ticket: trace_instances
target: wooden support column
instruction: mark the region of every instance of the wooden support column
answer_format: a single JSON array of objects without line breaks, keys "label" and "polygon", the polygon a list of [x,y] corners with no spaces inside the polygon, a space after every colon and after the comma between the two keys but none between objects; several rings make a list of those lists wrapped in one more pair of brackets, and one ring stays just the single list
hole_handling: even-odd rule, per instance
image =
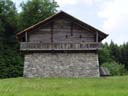
[{"label": "wooden support column", "polygon": [[25,32],[25,42],[28,42],[28,34],[29,33]]},{"label": "wooden support column", "polygon": [[73,35],[73,21],[71,24],[71,30],[70,28],[71,34],[72,37]]},{"label": "wooden support column", "polygon": [[51,43],[53,43],[53,37],[54,25],[53,26],[54,23],[52,21],[51,26]]},{"label": "wooden support column", "polygon": [[96,42],[100,41],[98,40],[99,34],[99,33],[100,32],[96,32]]},{"label": "wooden support column", "polygon": [[51,21],[51,49],[53,52],[54,49],[54,47],[53,42],[54,42],[53,37],[54,25],[53,21],[52,23]]}]

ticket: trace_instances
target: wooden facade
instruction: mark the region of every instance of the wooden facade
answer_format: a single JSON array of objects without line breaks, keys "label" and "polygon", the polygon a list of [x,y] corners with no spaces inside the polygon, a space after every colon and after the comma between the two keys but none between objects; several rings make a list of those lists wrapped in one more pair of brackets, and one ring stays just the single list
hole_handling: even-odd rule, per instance
[{"label": "wooden facade", "polygon": [[30,78],[35,77],[87,77],[98,77],[100,76],[99,71],[99,64],[97,50],[101,48],[101,41],[108,36],[106,34],[87,24],[62,11],[50,17],[22,31],[17,34],[17,37],[20,42],[20,51],[24,52],[25,53],[24,62],[24,77]]},{"label": "wooden facade", "polygon": [[32,26],[17,34],[17,37],[21,43],[20,44],[20,50],[23,51],[37,51],[58,50],[97,50],[101,48],[101,41],[108,36],[104,33],[85,23],[73,17],[62,11],[50,17],[45,20],[38,23]]}]

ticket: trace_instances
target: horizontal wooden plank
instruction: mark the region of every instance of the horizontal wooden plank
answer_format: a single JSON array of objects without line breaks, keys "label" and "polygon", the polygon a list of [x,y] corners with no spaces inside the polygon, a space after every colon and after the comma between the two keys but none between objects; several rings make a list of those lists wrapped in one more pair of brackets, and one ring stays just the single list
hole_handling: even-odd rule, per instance
[{"label": "horizontal wooden plank", "polygon": [[22,51],[29,50],[96,50],[101,48],[101,43],[92,42],[86,43],[41,43],[27,42],[21,42],[20,46],[20,50]]},{"label": "horizontal wooden plank", "polygon": [[92,33],[94,32],[91,32],[82,28],[77,24],[76,24],[69,20],[66,20],[62,18],[60,19],[56,19],[53,24],[52,28],[54,29],[51,32],[51,23],[41,27],[37,30],[36,30],[30,34],[28,34],[28,38],[29,42],[41,42],[45,43],[48,42],[50,43],[51,41],[55,43],[67,43],[74,42],[72,43],[87,42],[92,42],[96,41],[96,36],[94,35],[97,35]]}]

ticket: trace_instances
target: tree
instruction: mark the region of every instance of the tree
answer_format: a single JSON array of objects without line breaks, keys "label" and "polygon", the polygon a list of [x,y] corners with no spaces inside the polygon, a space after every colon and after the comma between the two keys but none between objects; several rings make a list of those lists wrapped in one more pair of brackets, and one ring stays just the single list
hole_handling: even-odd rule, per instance
[{"label": "tree", "polygon": [[126,69],[128,70],[128,43],[121,45],[120,48],[120,56],[119,61],[123,64],[124,64]]},{"label": "tree", "polygon": [[13,43],[11,42],[14,41],[16,42],[15,33],[17,28],[16,24],[17,26],[16,21],[17,23],[16,18],[15,20],[17,14],[15,6],[13,2],[9,0],[1,0],[0,3],[0,47],[1,45],[0,50],[1,52],[0,53],[1,55],[5,55],[3,54],[5,51],[6,47],[10,45],[11,46],[9,43]]},{"label": "tree", "polygon": [[[110,64],[108,66],[110,67],[115,67],[113,66],[118,67],[117,63],[122,64],[125,68],[126,69],[128,70],[128,43],[123,43],[125,44],[119,45],[115,44],[112,40],[110,44],[105,43],[104,45],[103,43],[103,47],[99,52],[99,59],[100,65],[103,65],[105,62],[105,65]],[[116,62],[116,64],[114,63],[113,65],[113,62]],[[112,69],[114,68],[110,68]]]},{"label": "tree", "polygon": [[41,21],[57,12],[56,8],[58,7],[57,3],[55,2],[51,2],[51,0],[30,0],[25,3],[23,2],[22,1],[21,6],[22,10],[20,14],[20,22],[19,26],[20,24],[20,29],[23,29],[28,27],[40,21]]},{"label": "tree", "polygon": [[120,49],[119,46],[112,41],[111,42],[109,48],[111,56],[111,58],[117,62],[119,62],[120,53]]},{"label": "tree", "polygon": [[10,0],[0,0],[0,78],[4,78],[11,77],[21,76],[22,74],[21,70],[22,70],[23,66],[22,68],[23,64],[22,61],[23,61],[21,57],[18,53],[17,51],[18,49],[17,50],[18,45],[17,47],[17,42],[15,36],[15,34],[17,30],[17,21],[16,16],[17,18],[17,13],[14,3]]},{"label": "tree", "polygon": [[99,51],[99,61],[100,65],[107,62],[111,62],[114,61],[111,57],[111,56],[108,43],[104,43],[106,44],[103,44],[103,48]]}]

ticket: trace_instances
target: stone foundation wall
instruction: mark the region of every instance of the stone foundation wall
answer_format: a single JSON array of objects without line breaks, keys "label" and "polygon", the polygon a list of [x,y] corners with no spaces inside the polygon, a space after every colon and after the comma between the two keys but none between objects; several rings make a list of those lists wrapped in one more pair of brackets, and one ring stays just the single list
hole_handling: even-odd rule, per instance
[{"label": "stone foundation wall", "polygon": [[32,54],[27,54],[25,55],[24,70],[24,77],[30,78],[37,77],[99,77],[99,68],[98,55],[95,53],[30,53]]}]

